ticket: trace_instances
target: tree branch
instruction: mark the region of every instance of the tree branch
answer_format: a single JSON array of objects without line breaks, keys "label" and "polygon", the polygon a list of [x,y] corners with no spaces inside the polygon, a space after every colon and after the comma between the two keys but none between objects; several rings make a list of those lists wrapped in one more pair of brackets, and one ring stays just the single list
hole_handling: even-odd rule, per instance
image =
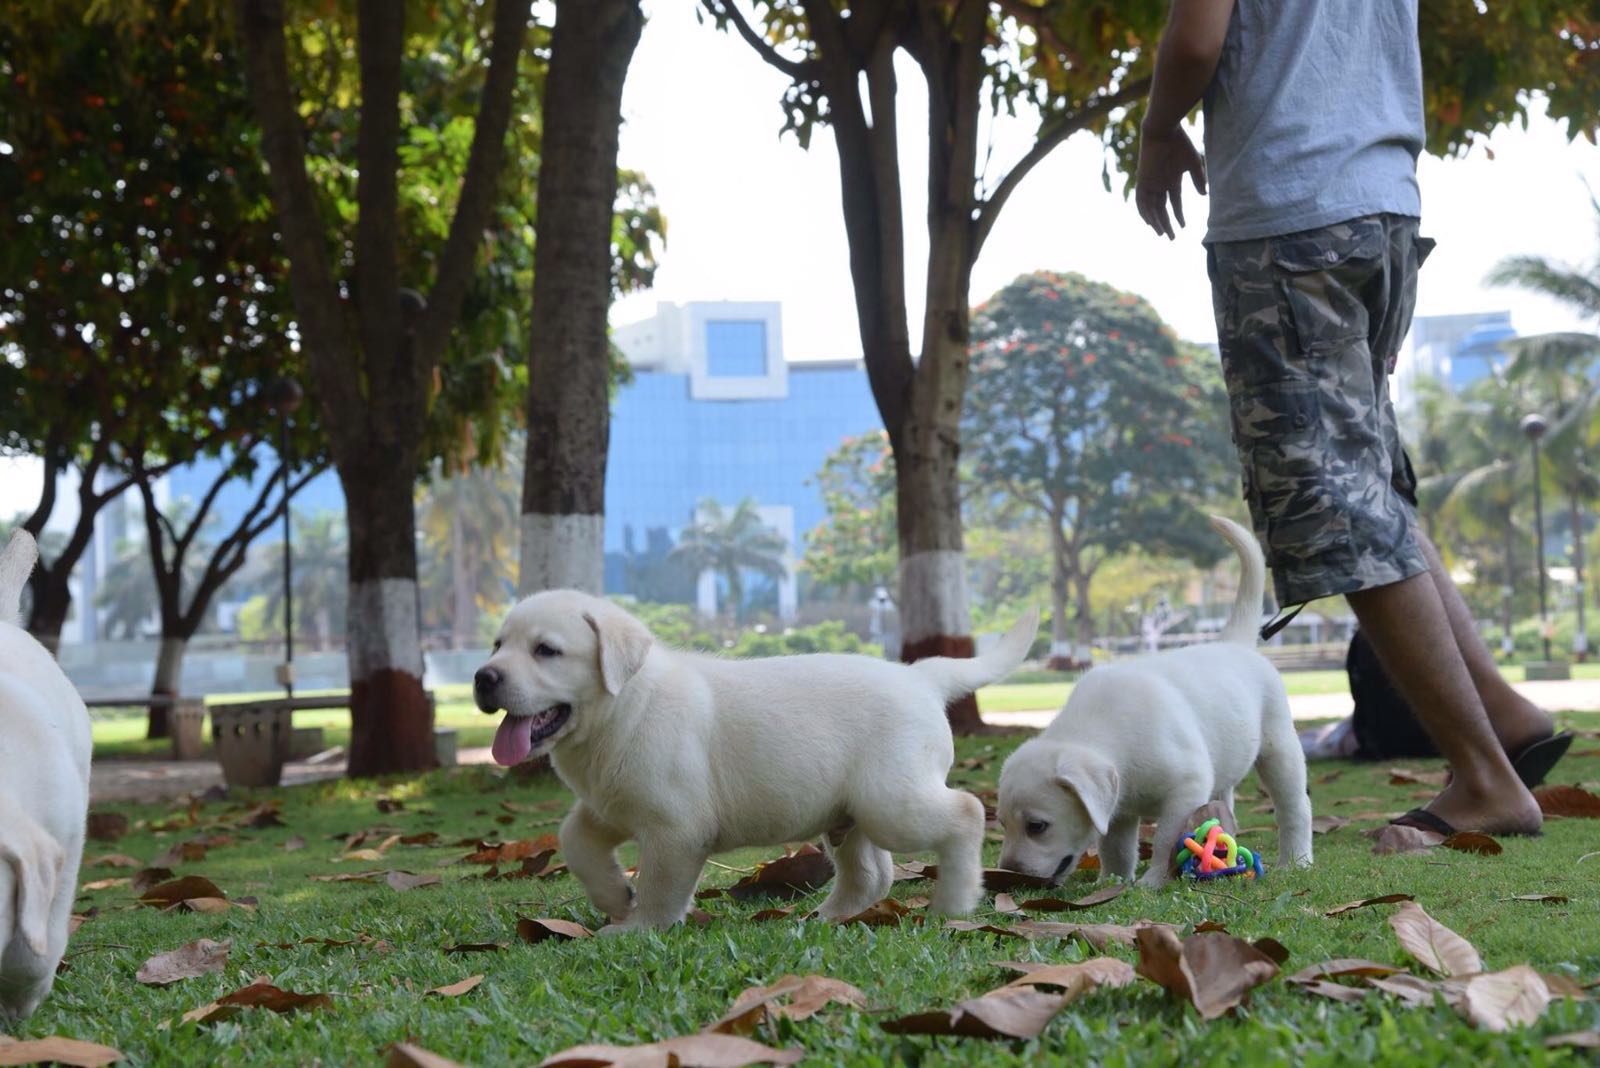
[{"label": "tree branch", "polygon": [[1149,87],[1149,78],[1142,78],[1124,86],[1111,95],[1099,97],[1069,115],[1063,116],[1046,128],[1042,126],[1033,146],[1011,169],[987,198],[982,201],[974,221],[973,258],[978,256],[1008,198],[1033,168],[1069,137],[1114,110],[1143,98]]},{"label": "tree branch", "polygon": [[493,211],[511,114],[519,60],[523,47],[529,11],[525,0],[496,0],[489,66],[480,98],[473,139],[456,209],[444,249],[440,254],[434,284],[417,331],[414,353],[415,389],[425,398],[435,364],[441,359],[473,275],[474,260]]},{"label": "tree branch", "polygon": [[797,82],[803,83],[815,80],[818,74],[816,61],[812,60],[796,60],[785,57],[778,52],[771,43],[761,36],[739,10],[733,0],[702,0],[702,5],[718,24],[731,24],[739,35],[757,54],[765,62]]}]

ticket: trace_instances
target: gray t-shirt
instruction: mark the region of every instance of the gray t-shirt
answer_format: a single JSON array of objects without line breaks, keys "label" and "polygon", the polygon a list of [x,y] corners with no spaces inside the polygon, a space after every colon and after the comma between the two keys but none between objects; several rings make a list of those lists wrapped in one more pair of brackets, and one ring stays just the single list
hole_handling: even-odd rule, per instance
[{"label": "gray t-shirt", "polygon": [[1425,140],[1416,0],[1237,0],[1218,69],[1205,98],[1205,145],[1210,198],[1208,242],[1246,240],[1303,231],[1379,212],[1420,217],[1416,161]]}]

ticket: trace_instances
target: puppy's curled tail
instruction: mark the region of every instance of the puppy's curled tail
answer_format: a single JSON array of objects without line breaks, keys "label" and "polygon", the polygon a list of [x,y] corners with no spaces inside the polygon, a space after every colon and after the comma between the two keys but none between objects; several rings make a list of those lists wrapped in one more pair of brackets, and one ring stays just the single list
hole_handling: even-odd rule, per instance
[{"label": "puppy's curled tail", "polygon": [[1253,534],[1238,524],[1224,517],[1212,515],[1209,523],[1232,547],[1240,560],[1241,572],[1236,599],[1219,640],[1252,646],[1256,644],[1259,636],[1265,584],[1266,566],[1261,548]]},{"label": "puppy's curled tail", "polygon": [[4,549],[0,551],[0,622],[20,625],[20,597],[35,564],[38,554],[36,541],[29,532],[20,528],[14,531]]},{"label": "puppy's curled tail", "polygon": [[917,661],[911,666],[939,689],[946,701],[969,694],[1008,675],[1022,662],[1033,642],[1039,624],[1039,611],[1035,608],[1026,613],[990,650],[974,658],[934,657]]}]

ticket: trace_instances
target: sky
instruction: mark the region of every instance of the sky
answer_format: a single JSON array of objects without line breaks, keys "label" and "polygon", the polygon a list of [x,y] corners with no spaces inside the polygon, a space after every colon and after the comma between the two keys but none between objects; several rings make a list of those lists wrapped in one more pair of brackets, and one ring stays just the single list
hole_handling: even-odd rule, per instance
[{"label": "sky", "polygon": [[[829,132],[818,130],[809,152],[778,134],[783,118],[778,104],[786,78],[762,62],[742,40],[697,20],[690,0],[654,0],[626,85],[620,162],[652,180],[668,221],[668,239],[653,291],[627,296],[613,308],[612,323],[621,325],[651,316],[657,301],[774,300],[783,302],[785,355],[792,360],[860,356],[839,196],[837,158]],[[1555,304],[1517,291],[1486,288],[1481,279],[1506,254],[1535,253],[1580,264],[1592,262],[1600,248],[1584,178],[1600,192],[1600,150],[1581,140],[1569,146],[1559,125],[1540,115],[1527,130],[1503,129],[1465,160],[1423,159],[1418,167],[1424,202],[1423,232],[1440,243],[1419,279],[1418,315],[1509,309],[1520,333],[1537,333],[1583,325]],[[1032,172],[1007,205],[974,270],[971,297],[975,304],[1022,273],[1040,269],[1076,272],[1143,295],[1182,336],[1195,341],[1216,340],[1202,246],[1204,203],[1187,190],[1188,228],[1172,243],[1144,228],[1114,173],[1112,195],[1101,184],[1103,152],[1097,139],[1083,134],[1062,146]],[[902,55],[899,67],[902,177],[907,192],[908,292],[919,298],[926,245],[922,241],[925,108],[922,76]],[[1030,145],[1035,125],[1022,118],[994,127],[990,186]],[[912,339],[916,343],[921,308],[911,308]]]}]

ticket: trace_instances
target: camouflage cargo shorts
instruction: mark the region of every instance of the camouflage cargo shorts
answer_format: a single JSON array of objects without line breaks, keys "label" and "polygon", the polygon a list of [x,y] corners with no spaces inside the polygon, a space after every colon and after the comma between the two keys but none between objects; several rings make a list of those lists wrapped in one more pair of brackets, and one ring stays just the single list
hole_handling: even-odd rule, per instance
[{"label": "camouflage cargo shorts", "polygon": [[1428,570],[1414,532],[1415,479],[1400,439],[1387,383],[1414,311],[1417,273],[1434,242],[1419,236],[1417,219],[1378,214],[1306,232],[1207,246],[1223,370],[1230,398],[1233,435],[1243,469],[1245,498],[1274,576],[1280,607],[1390,584]]}]

